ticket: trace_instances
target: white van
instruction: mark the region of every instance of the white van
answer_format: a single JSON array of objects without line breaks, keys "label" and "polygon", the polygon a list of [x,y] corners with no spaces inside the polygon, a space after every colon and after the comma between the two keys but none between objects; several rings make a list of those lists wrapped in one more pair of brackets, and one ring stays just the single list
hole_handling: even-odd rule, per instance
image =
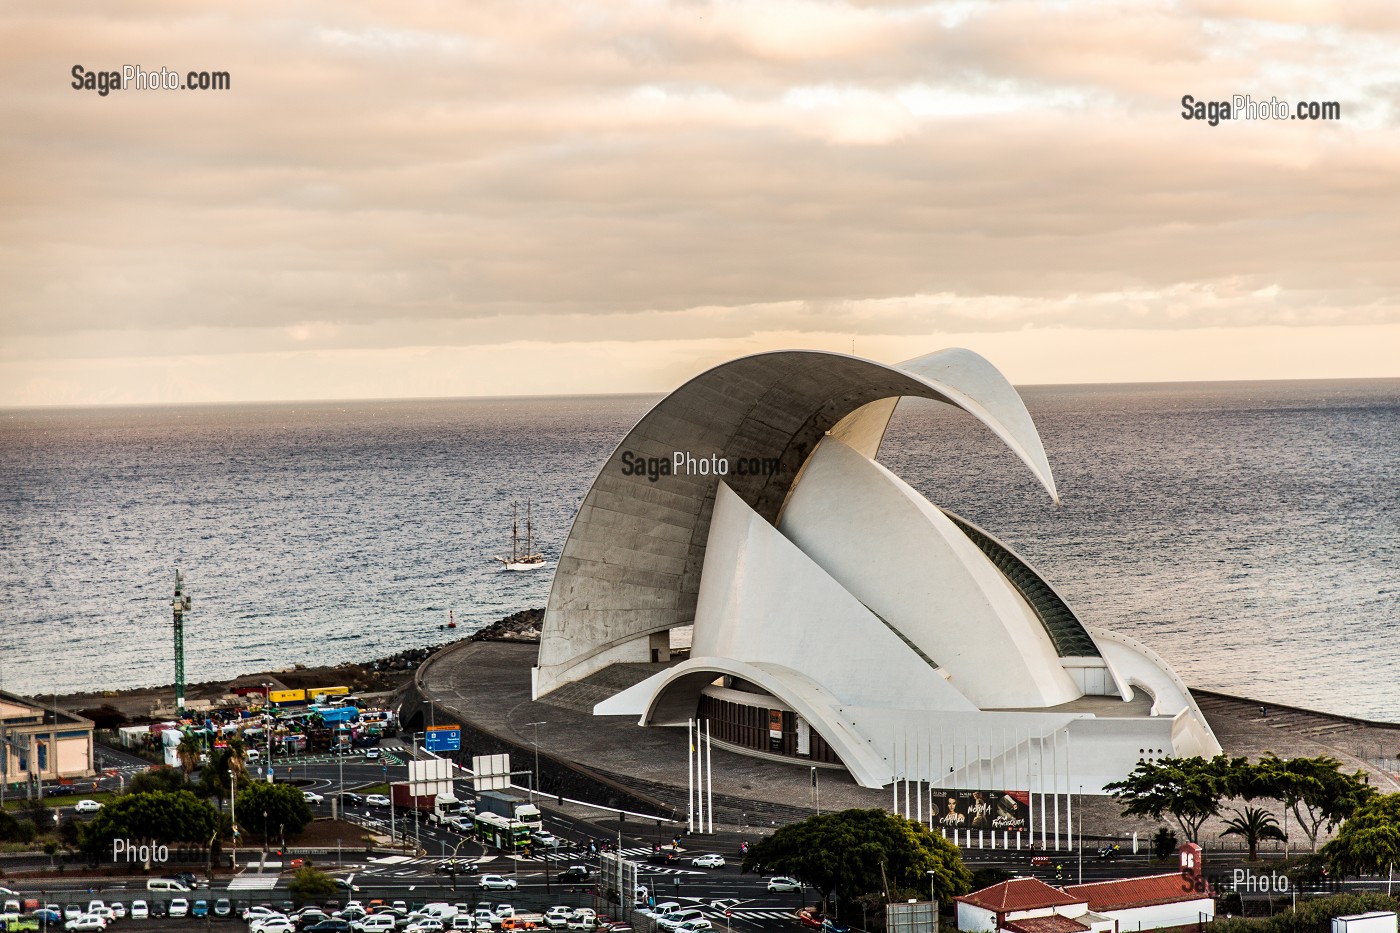
[{"label": "white van", "polygon": [[147,880],[146,887],[147,891],[164,892],[188,892],[190,888],[178,880],[166,878],[153,878]]}]

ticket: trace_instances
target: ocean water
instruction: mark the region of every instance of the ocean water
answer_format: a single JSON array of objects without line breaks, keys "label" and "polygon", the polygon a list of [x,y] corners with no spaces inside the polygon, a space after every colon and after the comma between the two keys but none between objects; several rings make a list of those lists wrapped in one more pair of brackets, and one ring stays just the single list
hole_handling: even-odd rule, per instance
[{"label": "ocean water", "polygon": [[[175,568],[183,568],[195,608],[186,618],[186,676],[194,682],[301,663],[362,660],[441,640],[450,609],[462,634],[518,609],[544,605],[552,572],[506,573],[491,558],[508,552],[512,503],[530,502],[539,547],[553,560],[597,468],[656,397],[611,396],[0,411],[0,687],[25,694],[166,684],[173,680],[170,601]],[[1154,647],[1194,686],[1400,723],[1400,380],[1032,387],[1022,390],[1045,441],[1064,504],[1056,508],[1017,459],[970,417],[936,402],[903,402],[881,453],[882,461],[935,502],[967,516],[1015,547],[1062,592],[1088,624],[1123,630]]]}]

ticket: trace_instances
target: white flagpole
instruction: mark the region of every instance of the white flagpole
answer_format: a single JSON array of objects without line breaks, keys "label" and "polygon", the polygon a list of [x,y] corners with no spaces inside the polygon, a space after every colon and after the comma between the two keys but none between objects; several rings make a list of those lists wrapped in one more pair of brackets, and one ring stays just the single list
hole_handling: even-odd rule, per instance
[{"label": "white flagpole", "polygon": [[689,831],[694,832],[695,812],[695,789],[694,770],[695,747],[693,729],[694,731],[694,720],[688,719],[687,723],[688,733],[688,774],[689,806],[688,827]]},{"label": "white flagpole", "polygon": [[1054,838],[1055,848],[1057,852],[1061,849],[1060,830],[1059,773],[1058,757],[1059,731],[1058,729],[1052,734],[1052,757],[1054,821]]},{"label": "white flagpole", "polygon": [[921,767],[923,760],[923,755],[921,751],[919,733],[916,733],[915,747],[916,755],[916,810],[917,820],[921,825],[923,821],[923,815],[922,802],[923,798],[922,787],[922,772]]},{"label": "white flagpole", "polygon": [[707,719],[706,724],[706,778],[707,794],[706,811],[709,822],[709,833],[714,834],[713,813],[712,757],[712,747],[711,743],[712,727]]}]

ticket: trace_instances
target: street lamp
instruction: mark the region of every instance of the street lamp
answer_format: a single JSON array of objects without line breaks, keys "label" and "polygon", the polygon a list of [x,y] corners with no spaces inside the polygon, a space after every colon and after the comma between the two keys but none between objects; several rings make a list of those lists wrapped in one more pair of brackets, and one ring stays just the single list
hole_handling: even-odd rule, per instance
[{"label": "street lamp", "polygon": [[930,901],[932,902],[936,901],[935,882],[936,878],[936,874],[934,870],[928,870],[927,872],[930,882]]},{"label": "street lamp", "polygon": [[538,727],[549,723],[543,721],[529,723],[528,725],[534,727],[534,755],[535,759],[534,778],[531,787],[531,801],[533,804],[535,791],[538,786],[540,781],[539,768],[539,740]]}]

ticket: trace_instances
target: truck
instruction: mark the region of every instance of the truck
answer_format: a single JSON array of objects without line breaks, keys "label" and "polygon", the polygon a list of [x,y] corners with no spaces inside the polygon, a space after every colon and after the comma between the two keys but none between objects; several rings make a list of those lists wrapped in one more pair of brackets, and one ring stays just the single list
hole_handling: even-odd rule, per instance
[{"label": "truck", "polygon": [[391,783],[392,804],[401,811],[417,810],[430,823],[440,823],[459,814],[460,801],[452,794],[414,795],[410,793],[410,785],[406,782]]},{"label": "truck", "polygon": [[515,795],[496,791],[483,791],[478,793],[476,803],[477,813],[490,813],[525,824],[532,831],[543,831],[543,826],[541,813],[538,808],[525,799]]}]

